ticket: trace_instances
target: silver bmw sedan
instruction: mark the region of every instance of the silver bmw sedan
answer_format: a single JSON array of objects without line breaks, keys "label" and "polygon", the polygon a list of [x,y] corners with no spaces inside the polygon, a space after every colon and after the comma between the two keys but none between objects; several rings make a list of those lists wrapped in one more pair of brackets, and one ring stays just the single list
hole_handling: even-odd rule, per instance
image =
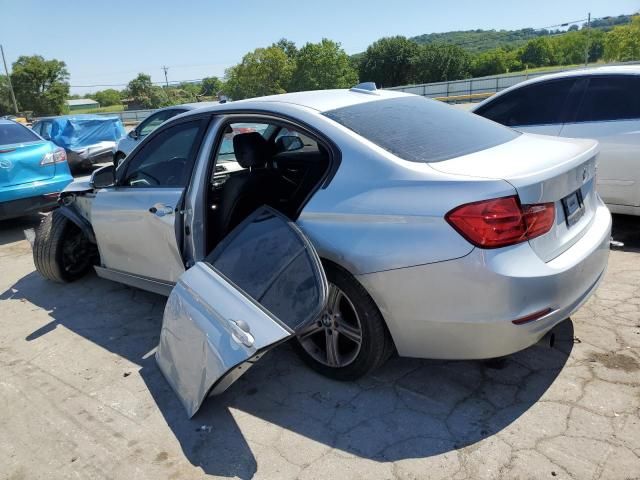
[{"label": "silver bmw sedan", "polygon": [[528,347],[581,306],[601,282],[608,262],[611,216],[595,190],[598,142],[525,134],[432,100],[363,85],[349,90],[302,92],[234,102],[188,112],[174,117],[148,135],[116,169],[112,165],[96,171],[89,182],[73,182],[61,196],[61,206],[46,218],[36,234],[34,253],[35,266],[45,277],[57,281],[73,281],[92,266],[101,277],[169,295],[157,358],[163,372],[192,415],[208,394],[223,391],[268,349],[291,337],[306,363],[322,373],[340,379],[354,379],[381,365],[395,349],[401,356],[448,359],[476,359],[503,356]]}]

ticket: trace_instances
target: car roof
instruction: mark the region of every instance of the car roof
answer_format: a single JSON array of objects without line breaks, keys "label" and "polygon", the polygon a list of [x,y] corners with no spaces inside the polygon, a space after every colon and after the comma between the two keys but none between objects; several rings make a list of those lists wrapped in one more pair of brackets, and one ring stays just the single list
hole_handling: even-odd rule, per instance
[{"label": "car roof", "polygon": [[221,102],[215,101],[207,101],[205,102],[198,102],[179,104],[161,108],[156,110],[157,111],[173,110],[178,108],[182,108],[186,111],[209,107],[214,106],[219,104]]},{"label": "car roof", "polygon": [[609,74],[640,74],[640,64],[637,65],[628,65],[606,66],[591,68],[586,68],[571,70],[538,76],[517,84],[515,85],[521,85],[539,82],[557,78],[567,78],[585,76]]},{"label": "car roof", "polygon": [[205,110],[214,112],[235,109],[239,107],[243,109],[262,108],[274,103],[284,103],[309,108],[321,112],[332,110],[357,104],[393,98],[404,97],[411,95],[401,92],[386,90],[376,90],[371,92],[362,90],[350,89],[334,89],[332,90],[321,90],[290,93],[260,97],[230,102],[213,106]]}]

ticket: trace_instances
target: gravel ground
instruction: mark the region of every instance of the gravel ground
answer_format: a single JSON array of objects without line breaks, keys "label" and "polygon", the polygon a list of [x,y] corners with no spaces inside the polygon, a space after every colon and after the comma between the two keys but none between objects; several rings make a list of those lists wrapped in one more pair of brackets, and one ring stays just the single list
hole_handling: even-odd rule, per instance
[{"label": "gravel ground", "polygon": [[464,362],[393,359],[382,369],[356,383],[339,383],[323,378],[304,367],[287,344],[270,353],[222,396],[207,401],[203,409],[190,421],[157,368],[152,354],[158,341],[165,298],[102,280],[92,275],[76,283],[62,286],[47,282],[34,272],[31,251],[21,231],[38,223],[37,217],[0,223],[0,479],[108,478],[113,479],[193,479],[207,476],[250,478],[408,478],[449,478],[640,479],[640,219],[616,216],[614,237],[627,245],[612,252],[607,277],[596,294],[574,317],[557,326],[555,348],[535,346],[499,362]]}]

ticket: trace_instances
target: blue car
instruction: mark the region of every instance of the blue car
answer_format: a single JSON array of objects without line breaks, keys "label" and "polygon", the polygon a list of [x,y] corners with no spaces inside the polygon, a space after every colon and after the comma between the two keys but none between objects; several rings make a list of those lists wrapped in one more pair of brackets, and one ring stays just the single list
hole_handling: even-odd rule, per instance
[{"label": "blue car", "polygon": [[56,205],[59,192],[73,180],[68,164],[65,150],[42,138],[27,127],[10,120],[0,119],[0,220],[18,217],[45,210]]}]

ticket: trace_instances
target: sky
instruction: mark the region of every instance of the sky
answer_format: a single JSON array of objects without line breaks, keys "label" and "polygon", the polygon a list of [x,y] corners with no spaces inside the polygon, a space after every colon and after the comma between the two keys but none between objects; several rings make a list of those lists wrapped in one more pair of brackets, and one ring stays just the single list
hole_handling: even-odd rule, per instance
[{"label": "sky", "polygon": [[264,47],[284,37],[299,44],[319,41],[324,37],[340,42],[348,54],[358,53],[379,38],[392,35],[410,36],[451,30],[541,28],[586,18],[589,11],[593,18],[633,13],[640,10],[640,0],[484,0],[439,0],[358,0],[285,1],[259,0],[157,0],[153,1],[111,0],[80,1],[76,0],[0,0],[0,38],[9,66],[18,56],[36,54],[65,61],[69,70],[72,93],[86,93],[112,87],[120,89],[140,72],[150,74],[154,82],[165,81],[162,66],[168,66],[168,81],[194,80],[209,76],[223,76],[225,69],[239,62],[244,54],[258,47]]}]

